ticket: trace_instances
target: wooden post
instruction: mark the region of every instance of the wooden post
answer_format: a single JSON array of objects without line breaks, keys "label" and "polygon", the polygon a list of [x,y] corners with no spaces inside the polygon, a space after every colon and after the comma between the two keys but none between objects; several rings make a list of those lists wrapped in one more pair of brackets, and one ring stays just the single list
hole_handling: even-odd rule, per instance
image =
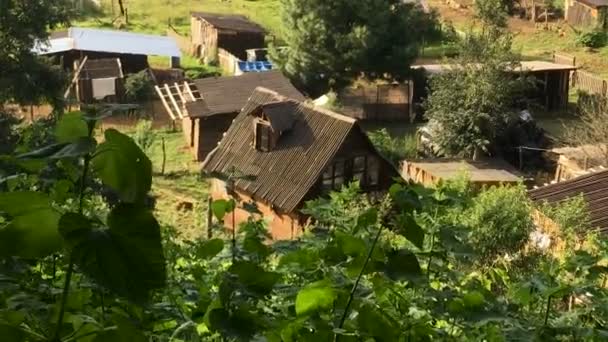
[{"label": "wooden post", "polygon": [[163,137],[161,138],[162,148],[162,162],[161,171],[161,175],[163,175],[165,174],[166,158],[166,151],[165,138]]},{"label": "wooden post", "polygon": [[33,105],[30,105],[30,120],[32,124],[34,121],[34,112]]},{"label": "wooden post", "polygon": [[208,239],[212,239],[213,238],[213,234],[212,230],[213,222],[212,203],[212,199],[211,196],[209,196],[208,201],[207,220],[207,235]]}]

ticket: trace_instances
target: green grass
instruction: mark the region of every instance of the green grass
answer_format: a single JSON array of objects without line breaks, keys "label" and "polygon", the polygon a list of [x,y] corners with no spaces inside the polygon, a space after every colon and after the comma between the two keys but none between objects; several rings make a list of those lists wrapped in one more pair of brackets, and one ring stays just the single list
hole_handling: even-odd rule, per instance
[{"label": "green grass", "polygon": [[[164,34],[169,22],[181,33],[186,34],[190,32],[190,11],[200,11],[220,13],[232,13],[245,15],[260,24],[276,37],[281,37],[280,30],[279,0],[233,0],[229,1],[221,0],[129,0],[127,5],[129,16],[129,24],[127,28],[132,31],[160,34]],[[103,15],[85,20],[76,21],[76,25],[91,27],[112,27],[113,16],[109,4],[104,1]],[[116,5],[116,14],[119,9]]]},{"label": "green grass", "polygon": [[[161,225],[174,226],[184,239],[192,240],[202,236],[206,231],[206,221],[208,190],[208,183],[201,176],[199,163],[193,161],[193,155],[186,144],[182,132],[172,132],[164,130],[157,130],[156,140],[147,153],[152,162],[154,173],[152,190],[157,200],[155,213]],[[166,157],[166,166],[164,175],[160,175],[163,156],[162,149],[162,141],[163,137],[165,141]],[[192,209],[179,208],[186,203],[192,203]]]}]

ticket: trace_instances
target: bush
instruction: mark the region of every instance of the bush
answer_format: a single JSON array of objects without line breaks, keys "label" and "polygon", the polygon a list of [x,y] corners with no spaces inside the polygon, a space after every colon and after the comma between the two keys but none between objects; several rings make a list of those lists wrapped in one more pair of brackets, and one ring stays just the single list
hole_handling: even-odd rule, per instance
[{"label": "bush", "polygon": [[151,99],[154,93],[154,85],[152,80],[147,70],[144,70],[137,73],[126,76],[125,86],[125,90],[127,101],[138,103],[146,102]]},{"label": "bush", "polygon": [[606,32],[598,30],[592,30],[594,31],[583,32],[578,35],[576,39],[577,44],[581,45],[585,47],[594,48],[600,48],[606,46],[608,39],[608,35]]},{"label": "bush", "polygon": [[416,158],[417,156],[417,144],[415,135],[411,135],[395,138],[390,135],[386,128],[385,128],[368,133],[369,137],[374,145],[383,156],[388,159],[396,165],[402,160]]},{"label": "bush", "polygon": [[152,121],[148,120],[140,120],[137,125],[135,133],[133,137],[135,141],[140,147],[144,152],[147,152],[153,144],[156,139],[156,133],[153,129],[153,125]]},{"label": "bush", "polygon": [[191,79],[197,79],[209,77],[214,77],[221,76],[221,72],[216,68],[212,68],[201,66],[197,66],[195,67],[190,67],[186,69],[185,70],[185,74],[186,78]]},{"label": "bush", "polygon": [[531,206],[524,187],[519,185],[514,187],[493,187],[481,193],[474,199],[471,207],[463,213],[463,222],[471,228],[470,241],[473,248],[479,255],[481,260],[491,261],[496,257],[517,252],[527,243],[530,233],[535,229],[531,216]]}]

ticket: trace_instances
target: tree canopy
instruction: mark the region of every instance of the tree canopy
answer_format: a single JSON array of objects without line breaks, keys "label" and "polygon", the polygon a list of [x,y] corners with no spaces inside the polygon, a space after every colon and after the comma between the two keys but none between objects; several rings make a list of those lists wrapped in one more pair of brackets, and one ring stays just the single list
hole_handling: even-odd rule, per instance
[{"label": "tree canopy", "polygon": [[58,96],[62,91],[63,80],[58,69],[51,67],[31,51],[37,41],[45,41],[49,36],[48,30],[68,22],[70,15],[70,7],[67,0],[34,0],[30,1],[8,0],[0,2],[0,55],[0,102],[11,101],[22,104],[38,103],[45,100],[53,104],[57,103]]},{"label": "tree canopy", "polygon": [[477,152],[487,151],[507,126],[517,119],[517,110],[524,98],[523,94],[530,85],[525,74],[510,73],[520,67],[518,56],[511,51],[512,36],[496,30],[489,30],[482,33],[469,33],[462,44],[461,54],[447,70],[430,78],[430,92],[425,104],[427,110],[426,114],[429,119],[435,122],[438,129],[435,139],[441,150],[447,155],[471,157]]},{"label": "tree canopy", "polygon": [[311,93],[321,93],[331,89],[339,89],[357,77],[400,79],[408,73],[408,65],[414,60],[423,41],[432,38],[437,31],[436,15],[424,13],[420,6],[398,0],[352,1],[348,0],[282,0],[282,16],[286,49],[274,49],[272,57],[293,80]]}]

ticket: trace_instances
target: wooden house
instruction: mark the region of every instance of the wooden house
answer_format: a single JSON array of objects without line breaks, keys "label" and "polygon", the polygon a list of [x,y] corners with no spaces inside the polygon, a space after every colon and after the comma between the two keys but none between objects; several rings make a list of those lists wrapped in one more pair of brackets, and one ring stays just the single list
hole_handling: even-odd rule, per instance
[{"label": "wooden house", "polygon": [[245,105],[253,92],[258,87],[263,87],[271,89],[292,99],[302,101],[306,99],[279,70],[259,73],[249,73],[238,76],[217,77],[205,78],[179,84],[175,83],[156,87],[157,92],[164,103],[168,114],[174,120],[181,120],[184,134],[188,143],[192,150],[197,161],[203,161],[210,151],[214,149],[237,115]]},{"label": "wooden house", "polygon": [[266,31],[259,25],[251,21],[246,16],[196,12],[191,12],[191,48],[193,55],[207,61],[217,61],[219,49],[223,49],[241,60],[247,60],[247,54],[246,50],[264,48]]},{"label": "wooden house", "polygon": [[88,104],[96,102],[108,102],[119,103],[123,99],[125,94],[124,83],[124,76],[121,63],[119,58],[110,58],[108,59],[84,59],[82,67],[78,66],[76,70],[77,76],[77,82],[73,83],[75,97],[77,98],[79,103]]},{"label": "wooden house", "polygon": [[[505,70],[508,72],[517,74],[524,73],[532,77],[537,81],[535,90],[526,95],[531,100],[533,100],[545,107],[547,111],[560,110],[566,108],[568,101],[571,72],[577,69],[576,66],[568,64],[561,64],[543,61],[522,61],[521,66],[513,70]],[[411,67],[415,69],[423,69],[428,77],[458,68],[458,65],[444,64],[429,64],[427,65],[418,65]],[[418,87],[423,85],[415,84],[414,87]],[[417,81],[422,83],[422,80]]]},{"label": "wooden house", "polygon": [[505,185],[516,184],[522,181],[517,171],[505,161],[497,159],[486,159],[475,161],[469,160],[447,159],[430,159],[426,160],[403,161],[400,168],[401,175],[404,179],[413,181],[422,185],[431,187],[442,181],[456,180],[460,177],[466,177],[476,189],[484,186]]},{"label": "wooden house", "polygon": [[37,54],[50,57],[54,59],[67,70],[71,70],[75,64],[87,57],[87,60],[115,58],[119,58],[121,63],[123,72],[127,74],[139,72],[148,68],[148,56],[160,56],[170,58],[172,67],[178,67],[181,54],[177,42],[172,38],[161,36],[143,34],[121,31],[71,27],[67,30],[53,33],[48,43],[38,42],[34,50]]},{"label": "wooden house", "polygon": [[567,147],[555,148],[550,151],[558,155],[556,172],[555,173],[555,182],[560,182],[575,178],[588,173],[593,170],[599,170],[608,167],[608,147],[604,145],[583,145],[575,147]]},{"label": "wooden house", "polygon": [[[582,195],[587,207],[590,221],[589,222],[591,228],[602,233],[608,232],[608,170],[591,173],[562,182],[552,184],[530,190],[528,194],[532,201],[539,206],[546,204],[551,205],[556,205],[573,198]],[[559,250],[561,242],[553,237],[559,236],[560,226],[538,210],[537,209],[533,216],[539,231],[552,237],[551,248]]]},{"label": "wooden house", "polygon": [[583,26],[605,30],[608,29],[608,0],[565,0],[564,9],[565,19],[570,25],[577,26]]},{"label": "wooden house", "polygon": [[212,179],[211,194],[213,199],[226,198],[229,193],[236,197],[238,204],[234,217],[228,217],[226,225],[230,227],[245,221],[250,217],[250,212],[244,209],[246,204],[255,204],[263,217],[269,224],[269,231],[274,239],[293,239],[301,233],[307,218],[299,210],[306,201],[339,189],[350,181],[358,180],[364,192],[372,192],[386,189],[398,174],[392,165],[380,156],[355,119],[281,96],[275,92],[262,88],[257,88],[235,120],[216,149],[211,152],[203,164],[203,171],[210,175],[237,175],[228,183],[216,178]]}]

